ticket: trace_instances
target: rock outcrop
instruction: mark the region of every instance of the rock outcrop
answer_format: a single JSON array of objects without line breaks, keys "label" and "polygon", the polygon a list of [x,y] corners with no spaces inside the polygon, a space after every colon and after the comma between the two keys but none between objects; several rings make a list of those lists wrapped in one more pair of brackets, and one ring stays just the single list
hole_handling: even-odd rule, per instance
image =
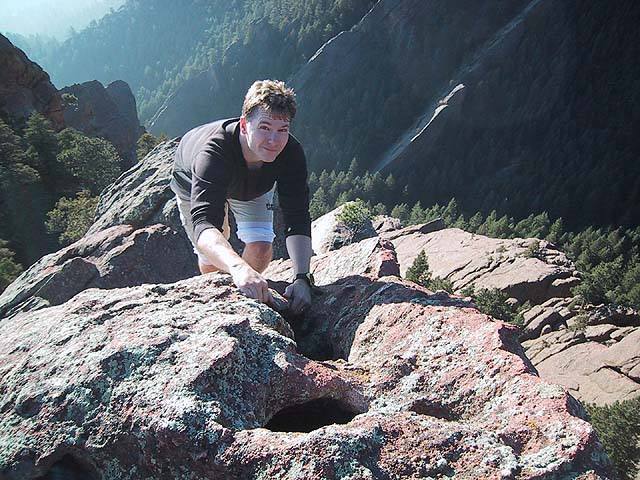
[{"label": "rock outcrop", "polygon": [[[120,80],[112,82],[105,88],[99,81],[91,81],[66,87],[59,91],[51,82],[48,74],[38,65],[30,60],[24,52],[16,47],[5,37],[0,34],[0,116],[13,122],[23,123],[34,112],[39,112],[50,120],[55,130],[60,130],[65,127],[71,127],[89,136],[103,138],[113,143],[123,161],[121,166],[125,171],[136,163],[136,142],[144,131],[138,119],[135,99],[128,84]],[[72,94],[78,101],[62,103],[62,94]]]},{"label": "rock outcrop", "polygon": [[115,225],[126,224],[139,228],[157,223],[162,223],[178,231],[182,229],[175,199],[175,195],[169,187],[174,154],[178,143],[176,139],[159,144],[143,159],[132,168],[125,172],[111,185],[101,193],[95,216],[95,221],[86,233],[90,235]]},{"label": "rock outcrop", "polygon": [[98,81],[94,80],[80,84],[76,84],[64,88],[59,92],[73,95],[77,98],[77,102],[67,104],[64,110],[64,119],[66,125],[82,132],[89,136],[101,137],[111,142],[116,148],[123,161],[121,167],[125,170],[133,166],[136,162],[136,142],[145,130],[140,126],[138,118],[135,99],[128,84],[121,80],[115,81],[105,87]]},{"label": "rock outcrop", "polygon": [[[60,305],[17,314],[0,324],[0,475],[8,480],[42,477],[74,479],[279,478],[317,479],[454,477],[459,478],[610,478],[609,464],[579,404],[562,390],[541,380],[521,351],[514,328],[480,314],[461,299],[435,294],[393,277],[353,276],[326,286],[302,322],[292,318],[293,332],[283,317],[267,306],[241,296],[225,275],[211,274],[177,282],[109,290],[89,289]],[[304,335],[318,338],[317,327],[322,326],[323,351],[305,351]]]},{"label": "rock outcrop", "polygon": [[352,202],[348,202],[318,218],[312,224],[312,245],[314,253],[317,255],[325,253],[329,251],[338,249],[346,245],[357,242],[366,238],[370,238],[377,235],[372,223],[370,220],[361,225],[355,230],[345,224],[341,217],[345,209]]},{"label": "rock outcrop", "polygon": [[572,299],[553,299],[544,305],[531,309],[525,320],[529,320],[526,327],[523,345],[528,356],[543,378],[567,388],[578,400],[601,405],[621,401],[640,396],[640,314],[629,309],[589,306],[578,309],[568,304]]},{"label": "rock outcrop", "polygon": [[570,289],[579,282],[575,272],[575,268],[565,255],[548,242],[534,239],[495,239],[451,228],[425,234],[420,231],[421,226],[414,226],[404,230],[393,231],[382,236],[391,240],[397,253],[401,272],[403,276],[421,251],[425,251],[431,271],[434,277],[446,278],[452,282],[457,292],[470,286],[477,288],[498,288],[521,303],[528,301],[533,304],[538,304],[555,297],[567,297],[571,295]]},{"label": "rock outcrop", "polygon": [[138,285],[142,283],[155,283],[175,281],[195,275],[197,271],[190,245],[184,242],[174,230],[164,225],[158,224],[136,230],[128,225],[119,225],[85,237],[60,251],[44,256],[21,275],[0,295],[0,319],[5,322],[12,322],[8,318],[21,311],[29,311],[61,304],[88,288],[107,289]]},{"label": "rock outcrop", "polygon": [[[311,257],[310,269],[314,276],[317,285],[328,285],[346,277],[362,275],[385,276],[393,275],[398,277],[400,272],[393,246],[390,242],[374,237],[344,247],[340,250],[330,251],[324,254]],[[272,262],[265,272],[265,277],[275,281],[290,282],[294,276],[292,260],[277,260]]]},{"label": "rock outcrop", "polygon": [[61,129],[64,124],[62,101],[59,93],[51,82],[48,74],[38,65],[28,59],[24,52],[13,45],[7,38],[0,34],[0,116],[6,120],[11,119],[20,123],[25,121],[34,112],[39,112],[51,121],[55,129]]}]

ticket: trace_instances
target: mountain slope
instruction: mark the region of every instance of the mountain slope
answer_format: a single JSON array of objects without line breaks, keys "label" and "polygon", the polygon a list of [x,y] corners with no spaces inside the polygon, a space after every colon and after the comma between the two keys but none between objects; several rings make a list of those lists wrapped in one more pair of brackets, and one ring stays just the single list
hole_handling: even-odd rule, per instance
[{"label": "mountain slope", "polygon": [[[191,101],[203,105],[200,94],[207,94],[208,89],[192,91],[188,81],[207,71],[221,71],[238,64],[243,89],[263,70],[251,68],[261,58],[266,63],[286,64],[285,70],[271,67],[267,73],[288,75],[291,70],[302,64],[326,41],[341,30],[351,27],[370,7],[374,0],[311,0],[303,2],[295,0],[229,0],[199,0],[142,2],[129,0],[119,10],[108,15],[88,28],[72,36],[57,49],[40,59],[43,66],[52,76],[53,81],[59,86],[96,79],[106,83],[121,79],[130,84],[136,95],[141,119],[145,121],[163,114],[178,91],[191,91],[193,95]],[[255,25],[264,25],[271,33],[273,50],[266,50],[254,40],[262,34],[255,29]],[[179,134],[191,123],[189,110],[181,106],[175,116],[182,121],[176,130],[166,129],[167,134]],[[241,56],[230,56],[225,53],[230,49]],[[236,97],[225,91],[224,96]],[[260,52],[252,51],[256,45]]]},{"label": "mountain slope", "polygon": [[[640,36],[632,19],[640,15],[640,5],[628,0],[609,5],[542,0],[511,2],[501,5],[460,0],[430,2],[381,0],[354,30],[333,40],[298,72],[293,83],[301,94],[300,118],[297,129],[315,169],[347,167],[355,156],[362,167],[394,173],[401,186],[407,186],[407,202],[444,203],[453,196],[471,211],[497,209],[520,218],[542,209],[566,219],[569,226],[620,224],[628,225],[640,223],[640,166],[636,160],[640,145],[631,128],[639,113],[640,74],[635,59],[640,55]],[[458,85],[462,85],[451,98],[444,100]]]}]

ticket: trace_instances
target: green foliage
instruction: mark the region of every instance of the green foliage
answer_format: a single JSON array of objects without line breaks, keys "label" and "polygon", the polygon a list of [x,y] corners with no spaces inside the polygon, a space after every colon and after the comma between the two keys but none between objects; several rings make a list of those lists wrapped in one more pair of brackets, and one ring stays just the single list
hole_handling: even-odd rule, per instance
[{"label": "green foliage", "polygon": [[634,480],[640,468],[640,397],[620,402],[607,406],[585,405],[591,422],[615,467],[620,478],[627,480]]},{"label": "green foliage", "polygon": [[5,290],[8,285],[19,276],[23,269],[19,264],[15,262],[14,257],[15,253],[8,248],[7,249],[8,242],[4,240],[0,239],[0,293]]},{"label": "green foliage", "polygon": [[314,193],[310,201],[310,215],[313,221],[315,220],[329,211],[329,207],[327,201],[327,197],[324,188],[319,187]]},{"label": "green foliage", "polygon": [[341,213],[337,216],[337,220],[343,223],[350,231],[354,236],[365,228],[371,222],[372,216],[372,212],[362,200],[358,199],[356,200],[345,204]]},{"label": "green foliage", "polygon": [[27,143],[34,147],[38,154],[50,157],[55,157],[58,147],[58,141],[54,130],[49,120],[39,113],[33,113],[29,118],[25,129],[23,137]]},{"label": "green foliage", "polygon": [[430,280],[428,288],[434,291],[443,290],[453,295],[454,291],[453,283],[448,279],[439,277],[435,277]]},{"label": "green foliage", "polygon": [[34,183],[40,180],[40,176],[36,169],[30,165],[30,159],[26,154],[22,145],[22,141],[5,122],[0,119],[0,184],[6,185],[18,183],[19,184],[29,184]]},{"label": "green foliage", "polygon": [[51,185],[55,182],[55,176],[59,174],[56,156],[59,150],[58,138],[49,120],[39,113],[33,113],[29,118],[25,129],[23,137],[29,146],[26,153],[30,160],[31,165],[38,170],[42,179],[46,184]]},{"label": "green foliage", "polygon": [[403,203],[393,207],[391,211],[391,216],[399,219],[402,225],[406,225],[409,220],[410,216],[410,212],[408,210],[408,206]]},{"label": "green foliage", "polygon": [[540,258],[541,256],[541,252],[540,241],[536,240],[536,241],[531,242],[527,248],[524,254],[525,257],[530,258]]},{"label": "green foliage", "polygon": [[433,291],[442,290],[446,291],[449,293],[454,293],[453,285],[450,280],[437,277],[432,277],[432,273],[430,271],[425,251],[423,249],[418,255],[411,266],[407,270],[405,277],[406,279],[418,284]]},{"label": "green foliage", "polygon": [[[0,120],[0,236],[8,240],[15,250],[16,257],[26,265],[55,248],[47,234],[47,225],[60,233],[61,242],[67,243],[81,236],[91,222],[96,200],[85,197],[93,197],[106,185],[114,181],[120,173],[120,160],[113,146],[102,139],[90,138],[69,128],[56,135],[48,119],[37,113],[33,113],[21,130],[14,131],[8,124]],[[80,190],[88,190],[91,194],[82,194],[74,198]],[[28,215],[20,208],[28,204]],[[7,271],[14,271],[8,262]],[[47,223],[47,211],[50,215]]]},{"label": "green foliage", "polygon": [[587,302],[596,304],[605,303],[617,303],[616,301],[620,295],[619,287],[621,278],[623,273],[623,261],[622,257],[618,257],[612,261],[600,263],[587,273],[580,284],[573,289],[574,294],[582,296]]},{"label": "green foliage", "polygon": [[48,213],[48,220],[46,224],[47,228],[50,233],[59,233],[59,240],[62,245],[70,244],[80,239],[86,232],[92,224],[99,199],[98,197],[92,197],[88,191],[82,191],[77,194],[76,199],[71,199],[63,197],[57,202],[54,209]]},{"label": "green foliage", "polygon": [[167,140],[166,135],[162,134],[157,137],[152,134],[146,131],[138,140],[136,150],[137,160],[140,161],[156,146],[161,143]]},{"label": "green foliage", "polygon": [[99,138],[89,138],[72,129],[68,128],[62,131],[59,135],[61,150],[57,157],[58,162],[63,165],[78,183],[81,189],[85,189],[93,194],[97,194],[116,179],[120,173],[119,165],[121,160],[114,146],[107,141]]},{"label": "green foliage", "polygon": [[74,94],[70,93],[63,93],[61,96],[62,102],[64,106],[77,105],[78,103],[78,99]]},{"label": "green foliage", "polygon": [[427,288],[431,281],[432,277],[429,267],[425,251],[423,249],[418,255],[412,264],[407,270],[405,277],[406,279],[423,286]]},{"label": "green foliage", "polygon": [[509,297],[499,289],[491,289],[483,288],[476,292],[473,288],[466,288],[462,293],[466,296],[472,297],[475,304],[481,312],[492,317],[521,327],[525,324],[521,313],[523,310],[514,305],[509,304],[507,301]]}]

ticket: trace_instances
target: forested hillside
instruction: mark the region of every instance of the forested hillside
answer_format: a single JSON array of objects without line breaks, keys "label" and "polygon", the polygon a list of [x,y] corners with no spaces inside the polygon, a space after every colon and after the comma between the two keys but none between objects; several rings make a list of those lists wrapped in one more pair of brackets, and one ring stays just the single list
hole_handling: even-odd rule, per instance
[{"label": "forested hillside", "polygon": [[155,134],[180,135],[193,126],[216,118],[236,115],[246,87],[257,78],[273,77],[287,79],[297,88],[301,111],[293,129],[304,143],[312,170],[345,169],[355,157],[364,170],[393,173],[408,202],[428,205],[457,197],[470,215],[479,210],[487,214],[493,209],[520,219],[532,212],[547,211],[553,217],[562,217],[570,228],[613,225],[630,226],[640,224],[640,143],[631,130],[639,110],[640,73],[635,60],[640,54],[640,36],[633,20],[640,15],[640,3],[624,0],[612,4],[565,2],[561,0],[524,0],[501,2],[395,0],[229,1],[130,2],[42,57],[41,61],[58,86],[94,78],[106,82],[124,78],[136,93],[141,118]]},{"label": "forested hillside", "polygon": [[640,141],[631,129],[640,107],[640,72],[636,58],[640,57],[640,34],[635,20],[640,14],[640,3],[629,0],[609,3],[550,0],[499,2],[384,0],[355,29],[338,37],[294,77],[293,83],[301,93],[300,117],[296,127],[315,169],[346,168],[354,156],[365,169],[393,172],[399,184],[407,188],[408,201],[429,205],[456,197],[472,215],[477,208],[486,214],[493,209],[521,218],[532,212],[547,210],[553,217],[562,217],[573,229],[589,225],[637,225],[640,221]]},{"label": "forested hillside", "polygon": [[[85,232],[92,220],[99,192],[120,175],[120,158],[113,144],[99,138],[90,138],[68,127],[57,134],[48,119],[34,112],[24,127],[17,127],[6,123],[0,119],[0,203],[3,207],[0,213],[0,291],[4,288],[20,268],[17,263],[27,266],[39,259],[42,255],[78,239]],[[11,249],[5,249],[8,241]]]},{"label": "forested hillside", "polygon": [[[186,81],[215,65],[215,72],[228,72],[229,67],[236,68],[237,74],[233,79],[239,83],[237,89],[246,89],[260,69],[260,65],[245,64],[237,67],[243,60],[236,55],[238,49],[254,41],[257,34],[273,48],[264,52],[263,62],[269,65],[269,73],[287,76],[296,66],[300,66],[326,41],[340,31],[355,24],[372,5],[373,0],[311,0],[307,1],[255,0],[208,1],[198,0],[180,1],[159,0],[152,2],[128,1],[123,7],[70,38],[55,51],[36,59],[50,74],[54,83],[59,87],[78,82],[96,79],[106,83],[119,79],[125,80],[135,92],[141,120],[148,121],[168,98]],[[225,92],[225,98],[234,97],[233,92]],[[183,116],[188,118],[190,112],[186,109]]]}]

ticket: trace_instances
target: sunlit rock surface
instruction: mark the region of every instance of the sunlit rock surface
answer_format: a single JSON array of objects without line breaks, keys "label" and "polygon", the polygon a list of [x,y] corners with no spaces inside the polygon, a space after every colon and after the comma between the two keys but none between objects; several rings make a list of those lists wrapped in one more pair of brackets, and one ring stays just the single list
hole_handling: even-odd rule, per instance
[{"label": "sunlit rock surface", "polygon": [[[354,276],[325,286],[304,319],[289,318],[293,329],[277,311],[240,295],[226,275],[214,274],[168,284],[108,290],[88,289],[63,304],[17,315],[0,324],[0,475],[11,480],[58,474],[70,479],[111,479],[384,478],[608,478],[608,463],[590,425],[580,418],[583,410],[563,389],[540,380],[517,343],[515,329],[485,316],[460,299],[431,293],[392,277]],[[309,348],[304,339],[316,337],[322,331],[322,348]]]}]

